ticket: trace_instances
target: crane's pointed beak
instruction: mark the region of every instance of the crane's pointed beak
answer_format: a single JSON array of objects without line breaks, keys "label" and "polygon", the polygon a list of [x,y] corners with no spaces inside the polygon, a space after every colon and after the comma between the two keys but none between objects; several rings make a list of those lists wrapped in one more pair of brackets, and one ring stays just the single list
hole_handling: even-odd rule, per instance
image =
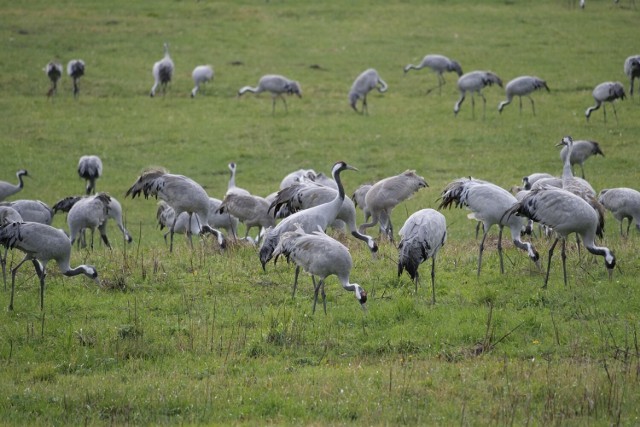
[{"label": "crane's pointed beak", "polygon": [[348,164],[346,165],[346,169],[347,169],[355,171],[359,171],[358,169]]}]

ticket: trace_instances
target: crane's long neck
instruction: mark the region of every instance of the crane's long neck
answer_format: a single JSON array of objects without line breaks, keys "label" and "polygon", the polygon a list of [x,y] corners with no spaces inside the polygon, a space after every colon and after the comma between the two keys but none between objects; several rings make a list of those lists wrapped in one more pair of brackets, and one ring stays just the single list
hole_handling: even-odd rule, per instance
[{"label": "crane's long neck", "polygon": [[235,172],[236,172],[235,168],[230,168],[230,178],[228,184],[228,189],[231,189],[236,187],[235,180]]},{"label": "crane's long neck", "polygon": [[17,177],[19,181],[17,188],[23,188],[24,184],[23,179],[23,175],[20,171],[18,174],[17,172]]},{"label": "crane's long neck", "polygon": [[573,177],[573,175],[571,167],[570,159],[572,151],[572,145],[573,145],[570,141],[567,145],[567,151],[566,156],[564,161],[562,177],[563,181],[574,178]]}]

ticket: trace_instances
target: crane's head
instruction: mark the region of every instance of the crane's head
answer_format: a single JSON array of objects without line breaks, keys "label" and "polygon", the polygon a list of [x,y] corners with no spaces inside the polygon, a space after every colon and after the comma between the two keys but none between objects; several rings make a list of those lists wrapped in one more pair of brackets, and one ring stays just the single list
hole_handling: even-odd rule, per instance
[{"label": "crane's head", "polygon": [[354,284],[355,290],[355,297],[361,305],[362,309],[366,311],[367,293],[360,285],[356,284]]},{"label": "crane's head", "polygon": [[302,93],[301,88],[298,82],[296,81],[290,81],[285,85],[285,89],[287,93],[287,94],[291,95],[294,94],[301,98],[302,97]]},{"label": "crane's head", "polygon": [[335,178],[336,173],[346,170],[351,170],[358,171],[358,169],[350,165],[343,161],[339,161],[334,164],[334,165],[332,169],[332,174]]},{"label": "crane's head", "polygon": [[360,97],[360,96],[357,92],[353,91],[349,93],[349,101],[350,105],[354,110],[354,111],[358,112],[356,105],[357,102]]},{"label": "crane's head", "polygon": [[20,169],[17,173],[16,175],[19,177],[24,176],[29,176],[28,171],[25,169]]},{"label": "crane's head", "polygon": [[453,59],[449,65],[449,71],[451,71],[456,72],[458,76],[462,76],[463,72],[463,71],[460,64],[456,61],[454,60]]},{"label": "crane's head", "polygon": [[558,146],[572,146],[573,142],[573,140],[571,136],[564,136],[558,144],[555,145]]},{"label": "crane's head", "polygon": [[236,164],[234,162],[230,162],[228,165],[229,170],[233,172],[236,170]]},{"label": "crane's head", "polygon": [[605,252],[605,265],[608,271],[609,277],[609,279],[611,279],[613,274],[613,269],[615,268],[616,264],[616,259],[614,255],[610,250],[606,249]]}]

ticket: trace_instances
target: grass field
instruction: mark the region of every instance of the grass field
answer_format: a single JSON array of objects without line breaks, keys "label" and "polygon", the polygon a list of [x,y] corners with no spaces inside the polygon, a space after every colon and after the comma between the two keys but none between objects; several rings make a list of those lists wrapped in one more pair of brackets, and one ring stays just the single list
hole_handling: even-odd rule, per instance
[{"label": "grass field", "polygon": [[[351,278],[369,291],[368,314],[332,277],[327,284],[327,314],[313,313],[310,278],[303,276],[295,299],[290,298],[294,269],[283,262],[261,269],[256,248],[235,244],[222,253],[209,236],[190,249],[181,236],[170,254],[155,221],[156,201],[123,197],[144,168],[156,165],[197,180],[214,197],[222,198],[227,186],[229,161],[238,163],[237,184],[262,197],[276,190],[284,174],[302,167],[327,172],[338,159],[358,167],[341,175],[349,195],[360,185],[414,168],[430,185],[393,211],[396,231],[414,210],[437,207],[441,190],[453,179],[470,175],[509,188],[530,172],[562,173],[556,144],[564,135],[599,141],[606,156],[587,160],[586,175],[594,188],[637,187],[640,103],[637,96],[617,103],[617,122],[609,105],[606,125],[601,110],[584,120],[593,87],[604,80],[620,81],[629,89],[622,62],[633,53],[639,14],[631,2],[590,1],[584,11],[567,1],[293,1],[59,1],[0,2],[0,110],[0,180],[15,181],[14,172],[25,167],[31,176],[15,198],[41,199],[49,204],[84,191],[75,169],[80,155],[97,153],[104,162],[104,174],[96,186],[121,201],[134,242],[126,246],[114,225],[108,226],[114,250],[98,245],[94,251],[73,249],[72,264],[95,264],[105,287],[99,289],[85,277],[65,278],[52,263],[48,271],[44,312],[39,306],[37,277],[27,264],[17,273],[15,311],[8,311],[9,290],[0,293],[0,423],[10,425],[188,424],[537,425],[637,425],[640,414],[640,385],[638,232],[621,239],[616,221],[608,214],[604,244],[614,251],[619,263],[610,281],[601,258],[578,254],[572,239],[568,256],[569,286],[564,287],[559,254],[554,257],[548,289],[542,289],[544,276],[510,241],[505,242],[506,274],[499,274],[496,229],[492,230],[480,278],[476,274],[478,240],[466,210],[445,210],[449,235],[437,262],[436,305],[431,305],[428,262],[421,269],[424,282],[416,295],[408,275],[397,278],[397,250],[385,240],[375,261],[359,241],[335,234],[349,247],[355,263]],[[438,80],[428,69],[403,74],[403,66],[419,62],[426,53],[440,53],[459,60],[464,71],[489,69],[506,81],[525,73],[545,78],[552,92],[535,92],[536,117],[525,98],[521,115],[517,100],[498,115],[504,91],[496,86],[485,89],[487,108],[485,118],[478,98],[473,117],[469,98],[456,118],[452,112],[458,93],[451,73],[441,93],[424,94]],[[279,102],[273,115],[269,95],[235,97],[238,90],[272,72],[300,81],[303,98],[288,98],[288,113]],[[386,94],[370,93],[368,117],[352,112],[346,96],[355,76],[371,66],[390,84]],[[70,79],[64,75],[54,100],[45,96],[50,84],[42,69],[53,57],[64,63],[78,57],[87,63],[78,100],[73,98]],[[162,44],[167,41],[177,70],[166,96],[149,97],[152,64],[162,57]],[[211,63],[217,75],[202,95],[190,100],[192,68]],[[545,266],[551,240],[533,238]],[[54,225],[67,229],[65,215],[56,215]],[[18,263],[22,255],[9,253],[9,263]]]}]

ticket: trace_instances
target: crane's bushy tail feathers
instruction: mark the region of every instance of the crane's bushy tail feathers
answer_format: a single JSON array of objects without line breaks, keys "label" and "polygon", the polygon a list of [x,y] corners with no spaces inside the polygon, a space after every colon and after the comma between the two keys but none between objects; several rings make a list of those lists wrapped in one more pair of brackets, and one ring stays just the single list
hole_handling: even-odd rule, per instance
[{"label": "crane's bushy tail feathers", "polygon": [[162,178],[166,173],[166,171],[161,169],[150,169],[143,172],[143,173],[134,184],[126,193],[125,197],[130,196],[134,198],[142,193],[147,198],[152,195],[157,197],[157,193],[161,190],[164,185]]},{"label": "crane's bushy tail feathers", "polygon": [[52,209],[54,213],[63,212],[69,212],[72,207],[74,206],[76,202],[83,198],[80,196],[70,196],[62,199],[53,205]]}]

